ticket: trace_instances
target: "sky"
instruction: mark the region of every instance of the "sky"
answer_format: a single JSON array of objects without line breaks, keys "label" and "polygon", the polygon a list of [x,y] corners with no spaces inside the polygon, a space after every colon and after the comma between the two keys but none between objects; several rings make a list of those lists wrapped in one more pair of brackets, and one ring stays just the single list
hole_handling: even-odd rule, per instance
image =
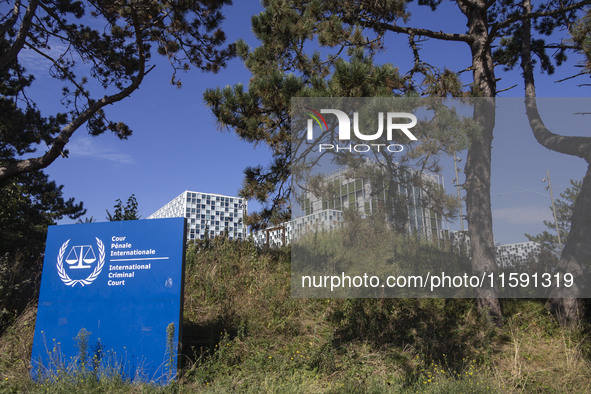
[{"label": "sky", "polygon": [[[93,138],[82,128],[78,129],[68,145],[69,159],[59,158],[45,170],[53,181],[64,185],[64,195],[83,202],[88,211],[87,216],[104,222],[107,208],[112,211],[116,199],[126,200],[132,193],[138,198],[140,217],[145,218],[185,190],[236,196],[241,186],[244,167],[271,163],[269,149],[242,141],[230,130],[220,130],[202,98],[205,89],[241,83],[247,86],[250,75],[240,59],[234,59],[217,74],[205,73],[196,70],[180,75],[183,85],[180,89],[170,85],[172,71],[166,61],[158,60],[155,68],[146,78],[140,88],[129,97],[106,110],[110,119],[127,123],[135,133],[124,142],[108,133]],[[492,201],[495,241],[499,243],[526,242],[525,232],[535,234],[545,229],[542,220],[551,220],[550,197],[542,180],[549,169],[555,197],[568,186],[570,179],[581,179],[586,169],[585,161],[550,151],[538,145],[532,135],[524,118],[519,119],[510,109],[522,106],[522,100],[517,99],[503,103],[503,126],[496,132],[493,144]],[[59,101],[61,85],[47,76],[47,65],[29,53],[23,53],[25,65],[37,78],[30,93],[46,115],[63,109]],[[225,9],[226,20],[223,26],[229,43],[242,38],[253,48],[258,43],[251,31],[250,18],[262,10],[258,0],[236,0],[234,5]],[[589,88],[579,86],[581,78],[560,83],[556,81],[578,72],[573,58],[553,76],[537,75],[537,92],[539,97],[585,97],[590,94]],[[464,43],[441,43],[432,39],[422,44],[422,53],[428,62],[455,70],[462,69],[469,65],[470,55]],[[567,121],[569,134],[590,135],[584,126],[584,117],[574,114],[574,107],[589,108],[590,100],[579,99],[570,102],[556,101],[547,104],[548,122],[558,133]],[[456,26],[455,32],[465,32],[465,22],[450,2],[444,2],[435,14],[425,7],[414,10],[411,22],[415,26],[447,31],[449,26]],[[377,62],[391,62],[405,73],[412,61],[406,38],[390,35],[386,44],[388,50],[378,55]],[[519,85],[502,93],[503,97],[523,97],[523,90],[519,69],[504,73],[498,69],[501,79],[498,83],[499,90]],[[443,160],[445,185],[449,193],[455,193],[453,163],[449,158]],[[450,229],[459,230],[459,221],[449,222]],[[260,205],[251,200],[248,211],[256,210]],[[71,219],[63,219],[60,224],[71,223]]]}]

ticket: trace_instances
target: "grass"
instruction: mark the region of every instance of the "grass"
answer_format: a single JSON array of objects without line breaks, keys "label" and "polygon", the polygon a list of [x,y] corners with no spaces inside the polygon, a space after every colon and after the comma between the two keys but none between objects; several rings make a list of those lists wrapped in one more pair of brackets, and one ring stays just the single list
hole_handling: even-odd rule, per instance
[{"label": "grass", "polygon": [[182,364],[177,382],[165,387],[123,381],[115,376],[96,377],[82,374],[37,383],[30,380],[28,367],[34,327],[35,306],[31,305],[0,337],[0,392],[190,392],[223,393],[229,392],[326,393],[360,392],[365,393],[400,392],[439,393],[456,392],[486,393],[493,392],[590,392],[591,372],[586,326],[562,329],[538,300],[504,300],[505,323],[500,329],[480,317],[471,299],[291,299],[289,249],[259,251],[252,244],[215,240],[198,251],[192,247],[187,254]]}]

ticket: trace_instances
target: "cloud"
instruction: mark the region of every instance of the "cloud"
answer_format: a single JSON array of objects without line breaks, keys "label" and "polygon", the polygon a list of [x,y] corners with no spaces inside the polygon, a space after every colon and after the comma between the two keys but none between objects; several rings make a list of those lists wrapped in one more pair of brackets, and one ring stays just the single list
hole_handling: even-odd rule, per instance
[{"label": "cloud", "polygon": [[133,164],[134,161],[131,155],[125,153],[121,153],[111,148],[104,147],[99,145],[95,138],[88,136],[82,136],[70,142],[66,147],[70,151],[70,156],[75,157],[93,158],[93,159],[106,161],[121,165],[126,165]]},{"label": "cloud", "polygon": [[[51,61],[29,48],[25,47],[24,46],[18,54],[19,63],[28,71],[36,74],[41,73],[45,73],[54,65]],[[55,59],[56,59],[65,53],[68,47],[64,44],[60,42],[52,42],[49,48],[45,48],[41,49],[45,54]]]},{"label": "cloud", "polygon": [[502,208],[494,209],[492,213],[493,217],[493,221],[498,221],[510,224],[540,224],[544,220],[551,220],[551,213],[547,206],[520,206],[522,207]]}]

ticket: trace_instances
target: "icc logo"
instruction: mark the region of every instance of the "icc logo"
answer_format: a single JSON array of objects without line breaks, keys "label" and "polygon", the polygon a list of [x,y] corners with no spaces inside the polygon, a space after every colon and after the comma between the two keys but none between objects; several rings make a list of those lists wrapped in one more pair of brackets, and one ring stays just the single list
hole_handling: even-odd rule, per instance
[{"label": "icc logo", "polygon": [[[93,245],[77,245],[73,246],[68,250],[69,239],[63,243],[58,253],[56,268],[60,278],[66,285],[74,287],[78,282],[82,286],[91,284],[98,276],[101,272],[105,261],[105,251],[103,242],[95,236],[98,255],[95,251]],[[79,272],[85,272],[81,270],[90,270],[93,264],[98,261],[92,272],[85,279],[71,279],[66,270],[64,264],[64,259],[70,270],[76,270]],[[63,255],[66,255],[65,260]],[[68,252],[66,256],[67,249]]]}]

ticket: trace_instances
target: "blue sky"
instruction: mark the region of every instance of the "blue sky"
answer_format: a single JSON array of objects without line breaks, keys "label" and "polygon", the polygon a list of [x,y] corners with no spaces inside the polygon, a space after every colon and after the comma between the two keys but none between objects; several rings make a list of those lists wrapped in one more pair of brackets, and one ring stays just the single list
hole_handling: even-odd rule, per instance
[{"label": "blue sky", "polygon": [[[76,132],[69,145],[70,158],[56,160],[46,171],[58,184],[64,184],[64,195],[84,202],[89,215],[100,221],[105,219],[105,209],[111,210],[117,198],[124,200],[133,193],[137,196],[141,217],[146,217],[185,190],[235,195],[241,186],[244,167],[270,163],[270,152],[263,146],[256,147],[239,139],[232,131],[220,132],[211,113],[203,103],[202,95],[206,88],[243,83],[247,86],[249,74],[240,59],[235,59],[216,75],[193,70],[182,75],[183,87],[179,89],[170,85],[171,70],[165,61],[157,61],[157,66],[146,78],[140,89],[130,97],[108,109],[109,118],[127,123],[134,131],[134,135],[124,142],[109,134],[91,138],[83,127]],[[586,168],[584,161],[549,151],[536,143],[523,120],[519,127],[503,129],[496,134],[494,142],[492,192],[495,237],[497,242],[507,243],[525,241],[524,232],[537,233],[543,229],[542,220],[551,218],[549,196],[541,179],[545,176],[546,167],[550,170],[555,196],[569,185],[569,178],[581,179]],[[236,0],[234,6],[226,8],[224,28],[230,42],[242,37],[253,47],[257,44],[251,32],[250,17],[262,10],[258,0]],[[539,97],[584,97],[589,95],[589,89],[577,87],[582,80],[571,80],[561,83],[553,82],[579,71],[572,58],[567,65],[558,69],[552,77],[537,75],[537,91]],[[431,64],[458,70],[468,66],[470,57],[467,47],[460,43],[443,43],[432,40],[423,44],[422,53]],[[37,78],[31,93],[46,114],[59,111],[60,86],[46,75],[46,65],[32,58],[27,60],[27,67]],[[465,22],[452,5],[445,2],[435,14],[424,6],[412,13],[416,25],[444,31],[453,24],[458,32],[465,31]],[[389,61],[405,73],[411,61],[407,38],[390,35],[386,44],[388,51],[379,56],[379,61]],[[501,95],[505,97],[522,97],[523,91],[519,70],[505,73],[499,71],[499,89],[519,85]],[[453,194],[453,163],[446,159],[443,173],[448,191]],[[579,128],[578,135],[590,135],[586,129]],[[459,230],[459,223],[450,223],[450,228]],[[258,204],[251,202],[249,208],[256,209]],[[566,107],[564,116],[572,117]],[[552,121],[560,122],[562,118],[552,117]]]}]

